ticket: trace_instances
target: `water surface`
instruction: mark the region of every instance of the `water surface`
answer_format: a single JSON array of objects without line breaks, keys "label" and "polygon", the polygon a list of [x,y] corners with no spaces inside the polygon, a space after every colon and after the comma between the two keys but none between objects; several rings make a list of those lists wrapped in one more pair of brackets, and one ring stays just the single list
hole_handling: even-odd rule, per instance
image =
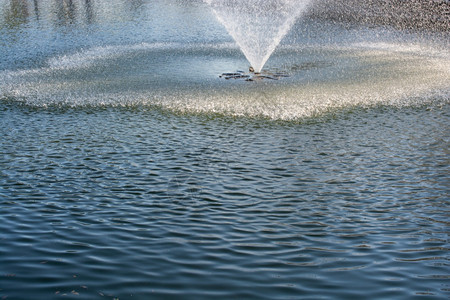
[{"label": "water surface", "polygon": [[205,4],[199,1],[114,1],[8,1],[0,3],[0,162],[0,296],[9,299],[87,298],[92,299],[291,299],[443,299],[449,297],[449,126],[450,122],[448,34],[418,31],[401,32],[386,28],[313,22],[301,19],[269,61],[266,70],[281,70],[292,75],[284,80],[251,82],[218,78],[220,73],[248,68],[248,63]]}]

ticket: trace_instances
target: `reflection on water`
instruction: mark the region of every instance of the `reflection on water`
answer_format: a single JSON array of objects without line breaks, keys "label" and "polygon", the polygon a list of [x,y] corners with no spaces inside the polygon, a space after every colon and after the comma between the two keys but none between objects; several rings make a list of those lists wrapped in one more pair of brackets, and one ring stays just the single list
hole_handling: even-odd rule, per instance
[{"label": "reflection on water", "polygon": [[[402,28],[427,28],[442,31],[448,31],[450,16],[448,12],[450,8],[450,2],[446,0],[423,1],[419,0],[404,1],[394,0],[384,1],[378,0],[370,1],[348,0],[314,0],[308,13],[311,17],[322,20],[326,19],[338,22],[346,22],[386,24]],[[58,16],[53,21],[54,26],[64,26],[75,22],[79,24],[91,24],[113,16],[121,18],[137,15],[145,11],[146,5],[158,5],[159,0],[155,1],[141,0],[116,0],[104,1],[82,0],[50,0],[46,1],[30,0],[5,0],[0,3],[0,28],[4,26],[16,26],[30,21],[30,18],[43,19],[47,18],[52,14]],[[199,6],[203,0],[172,0],[164,1],[167,6],[171,6],[176,9],[182,7],[186,9]],[[159,14],[159,18],[164,18],[165,16]]]},{"label": "reflection on water", "polygon": [[46,299],[59,297],[77,299],[364,299],[447,299],[449,294],[448,249],[450,226],[448,219],[450,119],[448,32],[418,33],[366,27],[348,27],[310,21],[299,21],[267,65],[275,70],[283,67],[292,76],[276,81],[247,82],[217,78],[223,72],[248,68],[248,62],[202,0],[65,0],[31,1],[0,1],[0,299]]},{"label": "reflection on water", "polygon": [[0,265],[0,297],[15,299],[45,299],[64,295],[86,299],[205,299],[406,299],[427,295],[431,299],[445,299],[449,296],[448,251],[448,185],[449,107],[427,111],[423,109],[394,109],[356,110],[338,117],[302,124],[274,123],[244,119],[196,117],[161,113],[155,110],[119,109],[38,110],[0,103],[0,134],[4,139],[0,145]]},{"label": "reflection on water", "polygon": [[55,2],[56,4],[56,14],[59,25],[64,25],[71,24],[75,22],[75,12],[76,8],[75,5],[72,0],[60,0]]},{"label": "reflection on water", "polygon": [[73,24],[92,24],[98,21],[116,17],[122,18],[128,16],[141,13],[144,5],[144,0],[133,0],[129,1],[123,0],[116,0],[105,2],[98,2],[90,0],[82,0],[78,1],[68,0],[54,0],[50,1],[26,0],[8,0],[0,4],[0,28],[11,28],[20,26],[20,25],[34,21],[51,21],[53,26],[65,26]]},{"label": "reflection on water", "polygon": [[91,2],[90,0],[85,0],[85,4],[86,22],[89,24],[94,23],[95,20],[94,19],[95,14],[94,13]]},{"label": "reflection on water", "polygon": [[[2,17],[0,20],[2,21],[0,28],[4,27],[11,28],[17,27],[24,23],[28,22],[29,12],[28,1],[24,0],[10,0],[9,5],[3,4],[7,8],[3,8]],[[38,9],[36,5],[36,11],[38,14]]]},{"label": "reflection on water", "polygon": [[[81,1],[65,0],[39,1],[34,0],[8,0],[0,4],[0,27],[10,28],[19,26],[23,24],[35,21],[45,22],[50,21],[53,26],[65,26],[73,24],[90,24],[102,22],[116,21],[133,19],[146,11],[146,6],[149,7],[161,5],[161,1],[129,0],[94,1],[90,0],[79,0]],[[177,1],[175,5],[166,2],[163,6],[172,7],[174,12],[178,10],[179,18],[183,17],[183,9],[197,6],[200,1]],[[161,14],[159,18],[164,19]]]}]

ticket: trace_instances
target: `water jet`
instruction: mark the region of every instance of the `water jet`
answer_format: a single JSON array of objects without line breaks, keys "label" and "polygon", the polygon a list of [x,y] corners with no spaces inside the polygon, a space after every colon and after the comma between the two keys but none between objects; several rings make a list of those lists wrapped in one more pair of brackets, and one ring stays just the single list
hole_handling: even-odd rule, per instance
[{"label": "water jet", "polygon": [[[210,0],[210,6],[199,0],[60,0],[56,1],[4,0],[0,2],[0,189],[0,299],[47,299],[66,295],[83,299],[112,298],[165,299],[256,299],[321,298],[344,299],[365,297],[410,299],[414,296],[448,299],[448,162],[450,110],[450,31],[418,31],[376,26],[382,19],[374,17],[368,26],[364,17],[347,20],[339,12],[353,4],[379,12],[377,3],[440,3],[436,0],[314,0],[305,14],[291,12],[300,1]],[[210,11],[212,6],[241,44],[237,45]],[[282,42],[276,45],[293,20],[291,14],[301,15]],[[242,44],[252,69],[239,49]],[[320,1],[326,8],[314,6]]]},{"label": "water jet", "polygon": [[311,0],[208,0],[204,0],[213,10],[215,15],[238,45],[251,65],[251,67],[256,73],[260,73],[263,67],[275,49],[300,15],[304,13]]},{"label": "water jet", "polygon": [[[104,35],[110,25],[107,11],[102,11],[100,6],[94,9],[98,24],[86,24],[86,28],[106,28],[99,31],[93,30],[90,35],[81,34],[85,27],[66,35],[60,35],[55,31],[54,36],[46,40],[47,35],[35,35],[36,28],[52,28],[50,24],[34,24],[33,22],[53,22],[55,9],[51,4],[39,6],[41,18],[29,22],[34,26],[24,28],[27,38],[17,39],[15,30],[5,31],[0,36],[0,43],[7,46],[0,48],[0,98],[39,107],[155,106],[172,111],[222,114],[236,116],[262,117],[274,120],[298,120],[334,110],[357,106],[392,105],[406,106],[431,100],[448,101],[448,81],[450,66],[448,51],[448,31],[415,32],[364,24],[365,16],[351,21],[350,26],[344,21],[335,21],[334,11],[344,11],[348,2],[341,0],[319,0],[313,1],[291,0],[231,0],[177,1],[176,9],[163,0],[147,1],[146,16],[141,21],[140,31],[127,25],[113,35]],[[158,18],[163,10],[168,17],[164,19]],[[259,84],[241,84],[246,81],[255,81]],[[51,47],[47,46],[55,40],[62,39]],[[54,26],[63,26],[64,22],[59,22]],[[83,24],[84,19],[79,19],[77,24]],[[349,14],[360,10],[355,7]],[[106,0],[98,0],[106,6]]]}]

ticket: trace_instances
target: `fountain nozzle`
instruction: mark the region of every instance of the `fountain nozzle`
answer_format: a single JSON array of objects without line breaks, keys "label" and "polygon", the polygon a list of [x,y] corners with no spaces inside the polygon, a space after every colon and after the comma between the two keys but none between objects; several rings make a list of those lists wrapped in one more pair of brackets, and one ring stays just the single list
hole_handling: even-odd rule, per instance
[{"label": "fountain nozzle", "polygon": [[260,74],[260,72],[256,72],[254,68],[251,66],[249,68],[249,72],[252,73],[256,74],[256,75]]}]

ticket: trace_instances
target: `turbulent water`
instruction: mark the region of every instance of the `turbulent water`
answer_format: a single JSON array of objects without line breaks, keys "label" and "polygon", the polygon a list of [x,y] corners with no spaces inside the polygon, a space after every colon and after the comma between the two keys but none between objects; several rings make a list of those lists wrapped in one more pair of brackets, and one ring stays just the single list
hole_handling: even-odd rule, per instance
[{"label": "turbulent water", "polygon": [[0,2],[0,265],[0,298],[9,299],[87,298],[92,299],[369,299],[443,299],[449,297],[449,222],[450,58],[447,33],[422,30],[397,31],[386,27],[320,22],[307,17],[297,22],[267,63],[264,74],[282,72],[290,77],[252,81],[218,78],[221,73],[247,69],[249,63],[203,1],[12,1]]}]

